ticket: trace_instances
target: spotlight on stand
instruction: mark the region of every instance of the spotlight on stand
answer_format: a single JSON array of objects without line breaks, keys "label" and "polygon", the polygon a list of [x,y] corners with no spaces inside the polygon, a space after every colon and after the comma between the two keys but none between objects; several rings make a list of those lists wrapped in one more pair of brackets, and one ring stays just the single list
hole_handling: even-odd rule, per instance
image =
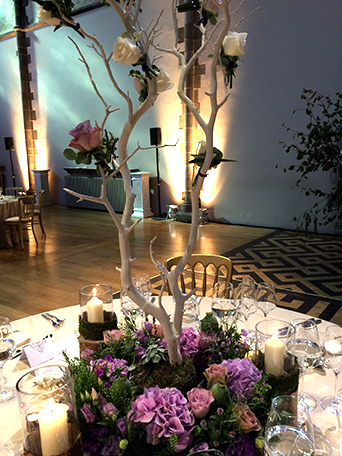
[{"label": "spotlight on stand", "polygon": [[5,145],[5,149],[8,150],[9,150],[10,156],[10,160],[12,176],[13,187],[17,186],[16,185],[15,180],[15,175],[13,167],[12,152],[15,150],[14,147],[13,137],[4,137]]},{"label": "spotlight on stand", "polygon": [[162,217],[161,208],[160,187],[161,183],[160,179],[159,160],[159,150],[157,146],[161,145],[162,139],[161,128],[159,127],[153,127],[155,128],[150,128],[150,144],[156,146],[156,159],[157,181],[157,188],[158,210],[158,217],[152,217],[152,219],[157,220],[161,220],[165,218],[166,217]]}]

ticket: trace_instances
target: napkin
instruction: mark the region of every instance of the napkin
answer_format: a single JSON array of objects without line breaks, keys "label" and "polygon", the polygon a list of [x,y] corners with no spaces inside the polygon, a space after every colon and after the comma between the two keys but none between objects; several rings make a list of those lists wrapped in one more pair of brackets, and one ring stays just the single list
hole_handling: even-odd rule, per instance
[{"label": "napkin", "polygon": [[58,347],[54,343],[51,337],[47,337],[39,341],[29,344],[24,347],[21,357],[22,360],[27,358],[30,367],[34,367],[51,359],[57,357],[58,353]]}]

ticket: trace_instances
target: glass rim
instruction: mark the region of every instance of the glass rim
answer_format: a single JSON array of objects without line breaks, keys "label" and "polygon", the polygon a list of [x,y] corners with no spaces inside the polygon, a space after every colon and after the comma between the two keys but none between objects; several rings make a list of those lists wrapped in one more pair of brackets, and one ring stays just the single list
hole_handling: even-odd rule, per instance
[{"label": "glass rim", "polygon": [[[72,378],[73,380],[73,373],[69,367],[61,364],[52,364],[54,365],[49,365],[41,367],[37,367],[30,370],[24,374],[18,379],[16,383],[15,388],[18,394],[22,395],[31,396],[36,396],[40,394],[41,396],[41,393],[33,393],[22,390],[19,385],[22,380],[30,375],[34,372],[40,370],[38,369],[43,369],[48,368],[52,370],[54,368],[63,368],[64,372],[68,373],[68,378],[64,380],[62,384],[54,391],[56,391],[67,384]],[[38,377],[37,374],[36,377]]]}]

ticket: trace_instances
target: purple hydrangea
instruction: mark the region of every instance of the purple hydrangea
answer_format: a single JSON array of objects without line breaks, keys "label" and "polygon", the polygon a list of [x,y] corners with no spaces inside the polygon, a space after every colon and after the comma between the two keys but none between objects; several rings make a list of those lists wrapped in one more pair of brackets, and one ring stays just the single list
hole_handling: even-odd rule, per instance
[{"label": "purple hydrangea", "polygon": [[173,434],[177,435],[177,447],[174,451],[180,451],[186,448],[189,442],[189,437],[194,427],[194,416],[186,399],[182,393],[175,388],[167,388],[161,389],[157,386],[145,390],[143,395],[140,395],[132,404],[132,408],[128,416],[132,421],[146,424],[147,443],[154,445],[158,444],[160,438],[164,437],[168,438]]},{"label": "purple hydrangea", "polygon": [[95,426],[91,428],[87,434],[87,438],[84,444],[84,453],[88,456],[97,456],[101,453],[103,442],[100,440],[107,436],[107,432],[106,428],[102,427],[97,427]]},{"label": "purple hydrangea", "polygon": [[257,381],[261,379],[261,373],[256,367],[251,360],[245,358],[241,359],[237,358],[232,360],[231,359],[222,361],[222,364],[227,366],[229,379],[228,384],[229,394],[239,400],[248,399],[252,395]]},{"label": "purple hydrangea", "polygon": [[102,456],[116,456],[120,454],[122,452],[119,445],[120,441],[119,437],[115,435],[111,435],[104,446],[102,452]]},{"label": "purple hydrangea", "polygon": [[110,379],[114,379],[118,376],[115,373],[116,369],[120,369],[120,370],[123,375],[128,375],[127,364],[127,360],[113,358],[109,355],[107,355],[102,359],[97,360],[94,364],[94,373],[100,378],[105,375]]},{"label": "purple hydrangea", "polygon": [[190,327],[183,329],[181,334],[180,343],[180,349],[182,356],[184,356],[190,358],[194,355],[198,353],[199,347],[199,334],[197,331]]},{"label": "purple hydrangea", "polygon": [[228,446],[225,452],[225,456],[255,456],[256,452],[255,453],[255,448],[250,439],[246,434],[243,434],[238,437],[232,445]]}]

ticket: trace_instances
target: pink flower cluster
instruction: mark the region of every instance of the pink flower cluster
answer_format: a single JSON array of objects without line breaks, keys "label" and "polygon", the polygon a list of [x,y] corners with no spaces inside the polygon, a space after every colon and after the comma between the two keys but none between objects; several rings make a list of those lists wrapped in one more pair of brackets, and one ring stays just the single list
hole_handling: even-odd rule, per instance
[{"label": "pink flower cluster", "polygon": [[168,438],[172,435],[177,435],[177,446],[174,450],[177,452],[185,449],[189,442],[189,437],[194,427],[194,416],[186,399],[182,393],[175,388],[167,388],[161,389],[157,386],[145,390],[132,404],[132,408],[128,415],[131,420],[136,423],[148,423],[146,428],[147,438],[147,443],[154,445],[158,444],[160,438],[164,437]]},{"label": "pink flower cluster", "polygon": [[73,129],[68,133],[75,138],[70,141],[69,146],[83,152],[88,152],[96,149],[100,146],[101,142],[101,129],[97,126],[93,128],[91,125],[89,119],[79,124]]}]

